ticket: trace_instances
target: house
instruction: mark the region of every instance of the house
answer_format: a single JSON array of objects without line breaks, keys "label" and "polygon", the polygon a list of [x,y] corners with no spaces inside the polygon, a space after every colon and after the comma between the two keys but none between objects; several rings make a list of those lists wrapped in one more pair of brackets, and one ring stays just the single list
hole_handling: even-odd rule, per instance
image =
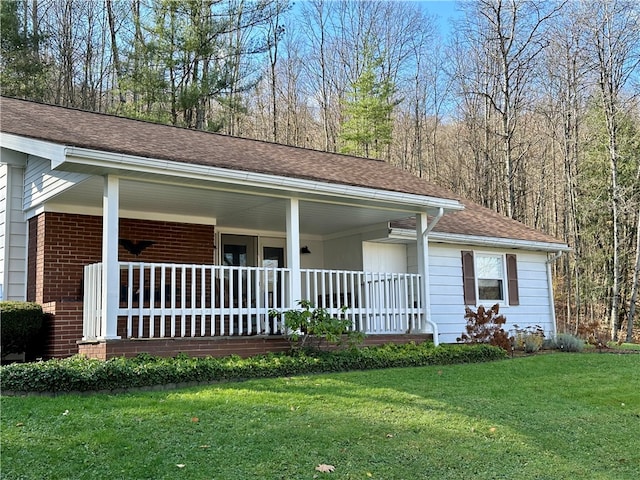
[{"label": "house", "polygon": [[101,358],[145,352],[167,355],[183,352],[194,355],[248,354],[286,349],[280,319],[268,311],[293,309],[302,298],[339,315],[343,305],[354,328],[366,333],[368,343],[432,339],[436,342],[454,342],[464,329],[464,307],[500,303],[510,325],[540,325],[548,334],[556,331],[550,263],[569,247],[560,241],[466,200],[383,162],[174,127],[14,99],[1,98],[0,217],[0,280],[3,299],[38,301],[52,315],[47,356],[64,357],[78,352]]}]

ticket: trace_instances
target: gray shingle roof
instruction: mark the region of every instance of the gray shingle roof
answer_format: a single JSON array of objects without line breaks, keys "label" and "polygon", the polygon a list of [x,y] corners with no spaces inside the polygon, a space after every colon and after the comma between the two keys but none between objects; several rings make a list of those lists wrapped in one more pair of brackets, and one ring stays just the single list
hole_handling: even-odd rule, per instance
[{"label": "gray shingle roof", "polygon": [[464,199],[447,190],[380,161],[289,146],[158,124],[108,115],[8,98],[0,96],[0,131],[63,145],[171,161],[267,174],[441,198],[459,200],[465,205],[465,210],[445,215],[438,224],[435,231],[458,234],[505,238],[537,242],[560,243],[554,238]]}]

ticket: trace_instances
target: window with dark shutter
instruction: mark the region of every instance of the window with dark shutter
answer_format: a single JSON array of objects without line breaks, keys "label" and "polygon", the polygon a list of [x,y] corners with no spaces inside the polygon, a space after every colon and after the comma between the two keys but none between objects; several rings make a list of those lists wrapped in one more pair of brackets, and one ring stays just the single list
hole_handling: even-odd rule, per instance
[{"label": "window with dark shutter", "polygon": [[475,305],[476,303],[475,275],[473,251],[461,251],[462,260],[463,282],[464,301],[465,305]]},{"label": "window with dark shutter", "polygon": [[506,254],[506,260],[508,287],[508,293],[509,305],[519,305],[518,277],[517,270],[517,259],[515,254]]}]

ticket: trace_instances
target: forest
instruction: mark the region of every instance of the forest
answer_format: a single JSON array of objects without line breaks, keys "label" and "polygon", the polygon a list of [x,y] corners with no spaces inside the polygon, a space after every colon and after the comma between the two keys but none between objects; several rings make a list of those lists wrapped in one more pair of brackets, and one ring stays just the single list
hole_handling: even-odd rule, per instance
[{"label": "forest", "polygon": [[294,3],[284,0],[18,0],[0,2],[0,86],[3,95],[296,146],[381,159],[566,242],[573,250],[554,262],[558,331],[596,335],[610,340],[639,341],[638,294],[640,263],[640,4],[635,0],[481,0],[456,3],[457,14],[448,28],[419,1],[308,0]]}]

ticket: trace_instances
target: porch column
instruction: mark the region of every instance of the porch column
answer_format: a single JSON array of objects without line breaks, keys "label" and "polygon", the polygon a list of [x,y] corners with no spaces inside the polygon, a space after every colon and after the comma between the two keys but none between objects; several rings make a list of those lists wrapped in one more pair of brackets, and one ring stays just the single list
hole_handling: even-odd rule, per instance
[{"label": "porch column", "polygon": [[290,198],[287,203],[286,210],[287,265],[291,272],[291,279],[289,289],[290,296],[289,300],[291,309],[296,307],[296,302],[302,300],[301,295],[300,251],[299,214],[299,200],[296,198]]},{"label": "porch column", "polygon": [[103,202],[102,271],[102,281],[101,324],[99,334],[99,339],[119,339],[117,332],[117,311],[119,303],[119,282],[118,247],[118,220],[119,198],[119,178],[108,174],[104,179]]},{"label": "porch column", "polygon": [[429,276],[429,263],[428,240],[428,234],[438,220],[442,216],[442,212],[433,220],[432,225],[428,225],[428,221],[427,214],[424,212],[416,215],[417,256],[418,258],[418,272],[421,276],[421,283],[422,289],[421,294],[423,298],[423,305],[425,321],[422,326],[423,332],[426,332],[426,323],[432,325],[433,340],[436,347],[439,343],[437,325],[431,319],[430,287]]}]

